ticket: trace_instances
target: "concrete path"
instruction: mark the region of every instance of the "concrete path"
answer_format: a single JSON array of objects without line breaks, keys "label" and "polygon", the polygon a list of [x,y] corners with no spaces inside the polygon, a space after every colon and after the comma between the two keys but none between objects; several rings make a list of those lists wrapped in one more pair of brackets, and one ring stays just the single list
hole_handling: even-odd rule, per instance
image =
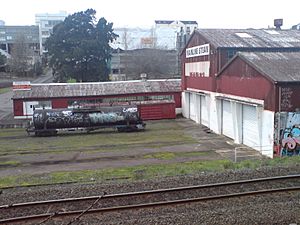
[{"label": "concrete path", "polygon": [[[13,103],[12,99],[13,95],[13,91],[11,89],[11,91],[1,94],[0,95],[0,124],[12,124],[15,122],[13,116]],[[48,83],[52,82],[53,78],[51,69],[50,71],[49,69],[45,75],[42,75],[33,81],[31,82],[34,83]],[[26,79],[25,77],[24,81]]]}]

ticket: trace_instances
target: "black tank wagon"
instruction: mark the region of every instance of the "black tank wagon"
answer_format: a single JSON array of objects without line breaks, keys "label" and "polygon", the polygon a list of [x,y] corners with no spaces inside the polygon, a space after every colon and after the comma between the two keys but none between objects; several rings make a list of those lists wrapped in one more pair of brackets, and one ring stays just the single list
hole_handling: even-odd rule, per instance
[{"label": "black tank wagon", "polygon": [[85,130],[88,132],[99,129],[106,128],[115,128],[119,131],[133,131],[144,130],[146,125],[139,116],[139,112],[137,106],[133,105],[129,105],[125,106],[118,106],[104,107],[92,109],[90,108],[68,109],[46,109],[34,110],[32,123],[26,129],[27,133],[29,134],[33,133],[37,136],[46,135],[54,135],[60,130]]}]

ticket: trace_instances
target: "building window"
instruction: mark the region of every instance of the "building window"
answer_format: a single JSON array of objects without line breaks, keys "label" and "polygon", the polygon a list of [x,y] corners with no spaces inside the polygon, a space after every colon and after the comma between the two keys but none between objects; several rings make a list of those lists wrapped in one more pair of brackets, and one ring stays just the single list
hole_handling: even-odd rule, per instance
[{"label": "building window", "polygon": [[12,36],[7,36],[6,39],[8,40],[12,40]]},{"label": "building window", "polygon": [[51,101],[39,101],[38,106],[37,104],[36,108],[52,108],[52,104]]},{"label": "building window", "polygon": [[42,31],[42,35],[49,35],[49,32],[47,31]]},{"label": "building window", "polygon": [[119,69],[112,69],[112,73],[114,74],[118,74],[119,73]]}]

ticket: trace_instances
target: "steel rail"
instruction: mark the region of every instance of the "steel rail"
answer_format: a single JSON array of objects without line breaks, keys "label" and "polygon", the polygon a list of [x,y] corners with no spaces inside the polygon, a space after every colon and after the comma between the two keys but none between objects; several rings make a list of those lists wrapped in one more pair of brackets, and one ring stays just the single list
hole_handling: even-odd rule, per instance
[{"label": "steel rail", "polygon": [[[226,199],[238,197],[252,196],[255,195],[270,194],[274,193],[283,192],[300,191],[300,185],[295,187],[282,188],[274,189],[267,189],[256,191],[244,192],[227,194],[223,195],[218,195],[205,197],[186,199],[174,200],[170,201],[156,202],[142,204],[111,207],[94,209],[91,209],[84,214],[102,213],[128,210],[150,208],[166,206],[174,205],[191,203],[196,202],[208,201],[213,200]],[[5,224],[22,221],[23,222],[27,221],[40,219],[44,219],[51,216],[52,218],[77,215],[81,214],[84,210],[79,210],[77,211],[61,212],[36,215],[12,218],[0,220],[0,224]]]},{"label": "steel rail", "polygon": [[[163,189],[150,190],[137,192],[133,192],[113,194],[103,196],[102,199],[107,199],[119,197],[129,197],[142,195],[167,193],[179,191],[184,191],[191,190],[208,188],[233,185],[253,183],[279,180],[292,179],[300,178],[300,174],[294,174],[296,175],[279,176],[273,177],[261,178],[246,180],[226,182],[200,185],[189,186]],[[10,204],[0,206],[0,209],[7,208],[18,208],[32,206],[51,204],[57,204],[71,202],[84,201],[91,200],[95,200],[99,198],[99,196],[86,196],[88,197],[73,198],[59,199],[40,201],[29,202]]]}]

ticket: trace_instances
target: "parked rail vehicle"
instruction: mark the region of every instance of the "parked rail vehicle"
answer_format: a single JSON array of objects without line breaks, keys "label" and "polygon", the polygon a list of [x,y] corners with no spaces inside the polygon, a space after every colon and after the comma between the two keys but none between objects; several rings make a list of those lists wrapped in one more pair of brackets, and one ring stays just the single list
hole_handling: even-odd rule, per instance
[{"label": "parked rail vehicle", "polygon": [[70,109],[44,109],[34,110],[33,117],[31,124],[25,129],[29,135],[33,133],[37,136],[51,135],[55,135],[59,130],[65,130],[70,131],[77,130],[85,130],[88,132],[99,129],[104,128],[116,128],[119,132],[126,131],[133,131],[144,130],[146,125],[139,116],[139,112],[137,106],[133,105],[129,105],[125,106],[121,106],[103,107],[95,109],[88,108]]}]

